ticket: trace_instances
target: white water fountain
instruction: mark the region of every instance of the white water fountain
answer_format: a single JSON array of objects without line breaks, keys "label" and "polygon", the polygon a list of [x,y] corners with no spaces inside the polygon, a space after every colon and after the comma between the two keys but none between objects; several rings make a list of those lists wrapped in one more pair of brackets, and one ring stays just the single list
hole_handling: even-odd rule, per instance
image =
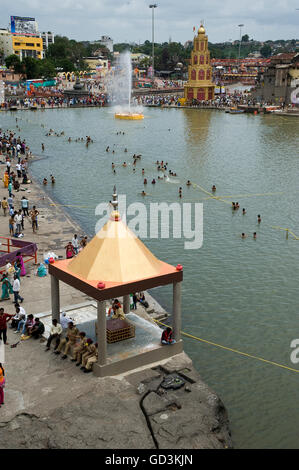
[{"label": "white water fountain", "polygon": [[114,76],[109,85],[108,84],[108,89],[112,103],[116,106],[115,118],[131,120],[139,120],[145,118],[141,111],[140,107],[132,106],[131,102],[132,82],[132,68],[130,51],[125,52],[120,54],[116,63]]}]

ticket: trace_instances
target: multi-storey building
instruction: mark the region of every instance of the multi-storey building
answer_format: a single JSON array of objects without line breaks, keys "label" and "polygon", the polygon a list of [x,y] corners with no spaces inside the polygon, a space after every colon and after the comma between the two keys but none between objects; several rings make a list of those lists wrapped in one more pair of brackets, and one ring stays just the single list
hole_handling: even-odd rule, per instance
[{"label": "multi-storey building", "polygon": [[12,39],[13,45],[13,51],[21,60],[26,57],[32,57],[38,59],[44,58],[43,42],[42,38],[34,36],[25,36],[13,35]]},{"label": "multi-storey building", "polygon": [[264,101],[275,104],[299,104],[299,53],[282,53],[270,58],[270,63],[264,72],[259,74],[258,84],[252,94],[258,101]]},{"label": "multi-storey building", "polygon": [[110,52],[113,52],[113,40],[108,36],[101,36],[100,43],[102,45],[107,48]]},{"label": "multi-storey building", "polygon": [[3,59],[8,56],[14,53],[13,49],[12,34],[6,29],[0,29],[0,57],[2,56]]},{"label": "multi-storey building", "polygon": [[50,45],[54,43],[54,34],[51,32],[41,32],[40,34],[39,32],[39,37],[41,37],[43,42],[43,49],[45,52],[47,48],[48,50],[49,45]]}]

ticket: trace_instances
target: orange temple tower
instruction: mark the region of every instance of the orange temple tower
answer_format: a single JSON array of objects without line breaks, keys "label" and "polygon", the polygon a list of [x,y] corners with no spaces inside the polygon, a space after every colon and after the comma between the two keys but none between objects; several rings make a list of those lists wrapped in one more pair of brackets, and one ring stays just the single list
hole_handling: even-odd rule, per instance
[{"label": "orange temple tower", "polygon": [[215,86],[212,82],[212,68],[210,62],[210,53],[208,49],[208,38],[205,32],[205,28],[201,25],[196,36],[194,38],[194,45],[191,57],[190,65],[188,67],[188,81],[184,87],[184,98],[189,102],[195,99],[201,101],[214,99],[214,90]]}]

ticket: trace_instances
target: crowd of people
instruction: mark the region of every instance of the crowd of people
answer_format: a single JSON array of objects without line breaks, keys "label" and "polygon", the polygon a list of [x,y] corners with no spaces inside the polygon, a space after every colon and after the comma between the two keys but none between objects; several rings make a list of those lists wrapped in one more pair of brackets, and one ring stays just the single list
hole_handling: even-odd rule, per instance
[{"label": "crowd of people", "polygon": [[29,217],[33,233],[38,230],[38,218],[39,212],[34,204],[29,213],[29,200],[26,194],[21,198],[18,209],[16,206],[15,199],[15,193],[22,191],[26,191],[28,183],[30,185],[30,180],[28,177],[28,159],[31,155],[30,149],[27,145],[25,140],[22,141],[13,131],[3,132],[0,128],[0,158],[4,159],[0,163],[7,165],[3,176],[3,184],[8,193],[7,196],[2,196],[1,205],[4,217],[8,216],[8,227],[9,235],[19,238],[23,238],[24,224],[24,220]]},{"label": "crowd of people", "polygon": [[6,110],[12,107],[16,107],[19,109],[42,108],[42,109],[49,108],[59,108],[77,106],[105,106],[106,102],[106,94],[100,94],[98,95],[91,95],[74,97],[54,96],[46,98],[46,97],[15,98],[13,97],[6,100],[2,103],[1,107]]}]

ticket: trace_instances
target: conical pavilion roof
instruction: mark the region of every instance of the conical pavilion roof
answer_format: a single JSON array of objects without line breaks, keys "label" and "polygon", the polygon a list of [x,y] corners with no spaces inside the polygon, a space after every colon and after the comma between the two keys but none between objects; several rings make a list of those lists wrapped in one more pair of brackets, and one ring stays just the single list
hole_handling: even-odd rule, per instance
[{"label": "conical pavilion roof", "polygon": [[78,255],[69,262],[68,267],[68,271],[73,274],[89,281],[103,281],[117,283],[128,283],[134,281],[151,277],[159,276],[162,272],[164,263],[156,258],[134,233],[129,229],[125,223],[116,217],[112,217]]}]

